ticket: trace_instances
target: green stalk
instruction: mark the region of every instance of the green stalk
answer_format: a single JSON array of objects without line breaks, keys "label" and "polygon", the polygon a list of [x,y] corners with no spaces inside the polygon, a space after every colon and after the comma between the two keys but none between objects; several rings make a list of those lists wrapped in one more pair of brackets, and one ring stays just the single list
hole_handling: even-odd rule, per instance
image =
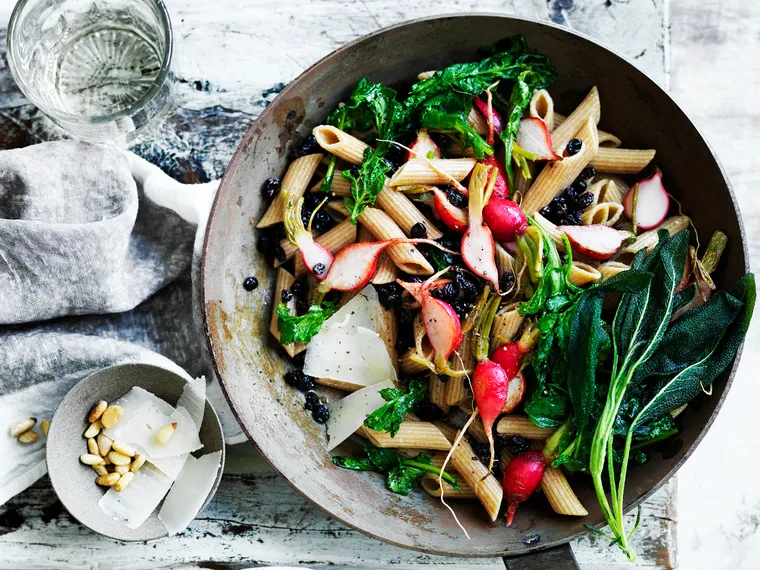
[{"label": "green stalk", "polygon": [[[330,157],[325,175],[320,187],[321,192],[329,193],[334,176],[337,159],[336,155],[332,154]],[[340,114],[337,127],[343,130],[345,122],[346,114],[345,107],[343,107]]]},{"label": "green stalk", "polygon": [[442,479],[452,485],[455,489],[459,490],[457,480],[451,475],[432,465],[427,464],[408,459],[404,459],[400,461],[401,465],[440,475]]},{"label": "green stalk", "polygon": [[712,236],[707,246],[701,261],[703,268],[708,275],[714,272],[718,264],[727,242],[727,238],[726,234],[720,231],[715,231]]},{"label": "green stalk", "polygon": [[488,303],[485,309],[479,316],[474,328],[473,343],[473,355],[478,363],[488,357],[490,345],[490,333],[495,316],[499,308],[501,298],[496,294]]}]

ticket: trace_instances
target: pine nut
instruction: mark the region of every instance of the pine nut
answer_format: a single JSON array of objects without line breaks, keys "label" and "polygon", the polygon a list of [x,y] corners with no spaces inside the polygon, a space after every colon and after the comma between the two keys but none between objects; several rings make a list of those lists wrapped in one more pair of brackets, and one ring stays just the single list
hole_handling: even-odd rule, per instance
[{"label": "pine nut", "polygon": [[156,433],[155,439],[157,443],[161,444],[165,444],[172,436],[178,424],[174,422],[162,428]]},{"label": "pine nut", "polygon": [[105,466],[106,465],[111,465],[112,463],[108,455],[108,454],[103,457]]},{"label": "pine nut", "polygon": [[107,401],[101,400],[93,407],[89,414],[88,419],[89,422],[92,423],[100,419],[102,415],[108,406]]},{"label": "pine nut", "polygon": [[115,405],[111,405],[106,408],[101,417],[101,422],[104,428],[109,429],[113,427],[123,418],[124,414],[124,410],[121,406]]},{"label": "pine nut", "polygon": [[134,472],[128,472],[123,474],[113,488],[118,492],[123,491],[132,481],[134,477]]},{"label": "pine nut", "polygon": [[96,441],[95,438],[88,438],[87,443],[88,450],[90,454],[97,456],[100,456],[100,454],[98,446]]},{"label": "pine nut", "polygon": [[32,443],[38,440],[39,436],[37,432],[33,431],[26,431],[17,437],[19,442],[25,444]]},{"label": "pine nut", "polygon": [[130,457],[134,457],[136,452],[134,448],[120,441],[114,440],[112,444],[112,449],[121,454]]},{"label": "pine nut", "polygon": [[49,429],[50,424],[49,420],[45,419],[44,418],[41,422],[41,426],[44,436],[47,437]]},{"label": "pine nut", "polygon": [[105,457],[111,449],[112,447],[113,440],[104,433],[100,433],[97,437],[97,443],[100,455]]},{"label": "pine nut", "polygon": [[104,459],[98,455],[88,454],[84,454],[80,456],[80,460],[83,464],[92,466],[93,465],[100,465],[104,464]]},{"label": "pine nut", "polygon": [[110,451],[108,457],[114,465],[129,465],[131,462],[131,458],[115,451]]},{"label": "pine nut", "polygon": [[102,426],[100,419],[90,424],[90,425],[84,433],[84,438],[96,437],[101,430]]},{"label": "pine nut", "polygon": [[100,464],[101,465],[93,465],[92,467],[96,472],[99,476],[104,476],[108,475],[108,471],[104,465]]},{"label": "pine nut", "polygon": [[115,485],[119,480],[122,476],[117,473],[110,473],[106,475],[101,476],[96,479],[96,484],[103,486],[111,487]]},{"label": "pine nut", "polygon": [[136,472],[142,467],[146,460],[146,456],[138,453],[135,457],[129,471]]},{"label": "pine nut", "polygon": [[17,437],[33,428],[36,422],[36,418],[26,418],[13,423],[10,427],[10,432],[13,437]]},{"label": "pine nut", "polygon": [[118,473],[122,475],[126,473],[130,470],[128,465],[115,465],[114,468],[114,472]]}]

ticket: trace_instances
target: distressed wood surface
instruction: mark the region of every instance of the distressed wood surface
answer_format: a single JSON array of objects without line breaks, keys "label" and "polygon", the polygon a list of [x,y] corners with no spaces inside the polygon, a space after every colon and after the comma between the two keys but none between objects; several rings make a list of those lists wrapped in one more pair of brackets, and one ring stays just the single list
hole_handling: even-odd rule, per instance
[{"label": "distressed wood surface", "polygon": [[[299,72],[341,45],[373,30],[412,18],[454,12],[501,12],[558,23],[588,34],[627,57],[661,83],[668,84],[668,0],[421,0],[407,4],[388,0],[291,0],[279,3],[261,0],[218,0],[211,4],[202,0],[167,0],[176,37],[176,106],[165,120],[141,135],[133,149],[184,182],[204,181],[220,177],[240,139],[258,114]],[[435,566],[465,569],[504,568],[500,559],[469,560],[437,557],[404,550],[369,539],[322,514],[269,470],[248,444],[232,447],[225,477],[212,503],[182,535],[152,543],[122,544],[85,530],[64,511],[45,478],[0,509],[0,568],[165,567],[241,568],[246,566],[287,564],[311,567],[372,568],[389,565],[402,569]],[[0,60],[0,148],[14,148],[65,136],[25,100],[13,82],[3,56]],[[636,567],[675,568],[675,482],[671,482],[644,505],[644,522],[634,542],[640,554]],[[573,542],[572,548],[582,569],[630,569],[616,550],[593,538],[585,537]],[[0,2],[0,22],[8,22],[12,1]],[[0,29],[0,51],[4,57],[5,29]]]}]

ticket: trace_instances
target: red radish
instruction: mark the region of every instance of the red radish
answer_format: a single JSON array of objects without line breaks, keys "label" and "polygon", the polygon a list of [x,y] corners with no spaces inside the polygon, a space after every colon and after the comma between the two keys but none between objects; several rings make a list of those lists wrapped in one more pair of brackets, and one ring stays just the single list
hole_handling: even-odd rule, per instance
[{"label": "red radish", "polygon": [[512,200],[494,195],[490,198],[483,211],[483,218],[497,242],[508,242],[515,241],[518,236],[523,234],[529,225],[526,217],[521,208]]},{"label": "red radish", "polygon": [[483,100],[476,96],[473,101],[476,107],[489,124],[489,130],[488,143],[493,146],[494,142],[493,133],[500,134],[504,129],[505,123],[500,113],[491,106],[490,121],[489,120],[489,107],[488,102]]},{"label": "red radish", "polygon": [[492,469],[494,460],[493,423],[500,414],[508,398],[509,379],[503,368],[495,362],[485,359],[477,364],[474,370],[472,378],[472,389],[477,408],[482,420],[483,426],[489,442],[490,452],[489,473]]},{"label": "red radish", "polygon": [[534,117],[528,117],[521,119],[519,128],[515,142],[519,147],[535,156],[534,160],[549,161],[553,161],[562,160],[562,157],[555,153],[550,133],[545,123],[542,119]]},{"label": "red radish", "polygon": [[507,401],[505,403],[501,411],[503,413],[511,413],[522,401],[527,390],[526,382],[522,373],[518,373],[518,375],[514,377],[509,381]]},{"label": "red radish", "polygon": [[493,155],[491,155],[478,161],[481,164],[495,168],[498,173],[493,191],[493,196],[504,198],[509,198],[510,194],[506,169],[503,163]]},{"label": "red radish", "polygon": [[507,516],[506,525],[510,526],[518,506],[528,498],[539,486],[549,463],[543,452],[538,450],[531,450],[518,455],[509,462],[504,470],[503,487],[507,502]]},{"label": "red radish", "polygon": [[409,147],[414,152],[406,151],[405,160],[408,161],[414,158],[443,158],[439,147],[428,134],[426,129],[420,129],[417,134],[417,137]]},{"label": "red radish", "polygon": [[558,226],[557,230],[565,234],[574,248],[582,254],[592,259],[599,260],[607,259],[617,252],[620,248],[624,239],[630,236],[628,232],[616,230],[613,228],[603,224],[595,224],[587,226]]},{"label": "red radish", "polygon": [[443,223],[450,229],[458,233],[463,233],[468,225],[468,215],[465,209],[454,206],[443,191],[437,188],[433,188],[434,200],[434,204],[436,212]]},{"label": "red radish", "polygon": [[658,167],[652,176],[633,185],[626,195],[623,201],[625,215],[632,220],[633,216],[633,194],[638,185],[638,192],[636,208],[636,224],[639,229],[648,230],[659,226],[667,215],[669,208],[669,197],[662,183],[662,172]]},{"label": "red radish", "polygon": [[461,252],[465,264],[475,273],[493,284],[495,292],[499,293],[498,272],[495,262],[495,246],[491,230],[483,222],[483,208],[487,200],[486,193],[490,194],[493,188],[496,174],[496,170],[478,163],[472,172],[469,187],[469,225],[462,238],[461,245]]},{"label": "red radish", "polygon": [[519,372],[521,360],[525,352],[522,352],[517,342],[511,342],[500,347],[494,350],[490,356],[491,360],[497,363],[502,367],[509,378],[514,378]]},{"label": "red radish", "polygon": [[315,241],[310,231],[305,228],[301,216],[304,198],[299,198],[295,203],[283,189],[282,196],[285,207],[283,219],[287,237],[290,242],[299,249],[305,266],[312,275],[318,280],[324,280],[330,269],[334,258],[329,251]]}]

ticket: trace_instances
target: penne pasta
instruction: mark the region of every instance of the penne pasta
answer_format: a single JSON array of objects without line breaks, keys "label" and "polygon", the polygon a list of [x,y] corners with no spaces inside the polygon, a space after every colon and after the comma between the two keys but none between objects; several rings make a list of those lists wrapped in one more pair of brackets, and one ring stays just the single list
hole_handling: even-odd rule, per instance
[{"label": "penne pasta", "polygon": [[[462,480],[474,489],[476,496],[483,505],[492,522],[497,519],[503,498],[503,491],[501,483],[493,474],[489,473],[487,468],[477,457],[466,439],[462,438],[458,445],[451,455],[451,464],[460,475]],[[456,437],[456,430],[447,424],[435,423],[446,437],[452,444]]]},{"label": "penne pasta", "polygon": [[[342,171],[336,169],[330,187],[330,191],[333,196],[342,197],[351,196],[351,186],[350,181],[342,176]],[[321,192],[321,185],[324,180],[320,180],[310,188],[310,192]]]},{"label": "penne pasta", "polygon": [[604,173],[635,174],[639,172],[647,166],[654,158],[656,152],[654,149],[640,150],[616,148],[607,148],[601,147],[589,163],[598,171]]},{"label": "penne pasta", "polygon": [[[602,146],[610,148],[615,148],[620,146],[622,142],[618,137],[608,132],[602,130],[598,130],[598,136],[600,143],[600,147]],[[566,120],[565,116],[554,111],[554,128],[557,128],[560,124]]]},{"label": "penne pasta", "polygon": [[610,176],[607,181],[607,183],[602,186],[599,196],[601,202],[613,202],[622,204],[625,196],[629,189],[629,186],[620,178],[616,176]]},{"label": "penne pasta", "polygon": [[352,164],[362,164],[364,157],[364,152],[370,146],[355,137],[331,125],[321,125],[314,128],[312,132],[318,143],[323,149]]},{"label": "penne pasta", "polygon": [[534,174],[535,172],[535,163],[528,160],[528,169],[531,174],[530,180],[523,175],[522,169],[516,169],[514,176],[515,183],[514,194],[516,195],[525,196],[530,188],[535,178]]},{"label": "penne pasta", "polygon": [[449,406],[446,402],[445,398],[446,390],[446,382],[441,381],[438,375],[431,373],[429,377],[429,382],[428,395],[431,403],[432,403],[445,412],[448,412]]},{"label": "penne pasta", "polygon": [[565,251],[564,242],[562,238],[563,234],[558,230],[556,225],[551,222],[538,212],[536,212],[533,217],[535,222],[540,225],[553,240],[559,251]]},{"label": "penne pasta", "polygon": [[495,261],[500,276],[507,272],[512,273],[516,273],[515,268],[515,258],[503,247],[499,243],[495,243]]},{"label": "penne pasta", "polygon": [[[413,244],[395,244],[386,249],[388,255],[401,271],[413,275],[430,275],[434,271],[431,265]],[[385,212],[377,208],[367,207],[359,217],[359,222],[366,226],[375,238],[382,241],[397,238],[406,238],[405,234]]]},{"label": "penne pasta", "polygon": [[[428,367],[414,359],[413,356],[420,356],[414,348],[409,348],[404,354],[399,357],[399,367],[402,373],[411,375],[427,371],[429,371]],[[433,351],[431,346],[429,350],[428,358],[432,358]]]},{"label": "penne pasta", "polygon": [[325,206],[326,210],[333,215],[333,217],[345,218],[349,217],[350,214],[343,200],[329,201]]},{"label": "penne pasta", "polygon": [[[270,321],[270,332],[279,342],[280,338],[280,333],[278,325],[278,317],[276,310],[281,298],[281,292],[284,290],[289,290],[295,281],[295,278],[283,268],[278,268],[274,291],[274,300],[272,313]],[[301,342],[297,343],[282,345],[286,352],[292,357],[305,350],[306,345]],[[286,304],[291,315],[296,315],[296,300],[294,295]]]},{"label": "penne pasta", "polygon": [[573,138],[580,138],[586,142],[583,136],[578,137],[578,134],[590,120],[595,125],[599,124],[601,113],[600,102],[597,88],[594,86],[586,97],[576,109],[564,120],[558,122],[555,113],[555,127],[551,134],[552,141],[556,153],[561,154],[566,144]]},{"label": "penne pasta", "polygon": [[601,273],[594,267],[586,263],[573,260],[569,276],[570,283],[577,286],[582,286],[599,281],[602,277]]},{"label": "penne pasta", "polygon": [[383,326],[379,326],[377,332],[385,344],[390,357],[397,374],[399,369],[398,354],[396,349],[396,345],[398,338],[398,331],[395,314],[392,310],[382,306]]},{"label": "penne pasta", "polygon": [[[299,250],[298,247],[293,244],[287,239],[282,239],[279,244],[285,253],[285,257],[283,261],[281,261],[275,258],[273,264],[275,268],[279,267],[289,260],[292,259]],[[312,236],[317,236],[316,232],[312,231]]]},{"label": "penne pasta", "polygon": [[488,440],[482,421],[480,417],[478,417],[471,423],[467,431],[467,435],[479,442],[487,442]]},{"label": "penne pasta", "polygon": [[264,228],[283,221],[284,206],[282,194],[286,193],[295,199],[301,197],[305,192],[323,156],[324,155],[318,153],[301,157],[293,161],[288,168],[281,184],[281,191],[276,194],[265,213],[259,221],[256,228]]},{"label": "penne pasta", "polygon": [[600,264],[597,269],[600,272],[602,281],[604,281],[623,271],[630,269],[630,266],[624,263],[617,261],[607,261],[607,262]]},{"label": "penne pasta", "polygon": [[356,384],[351,382],[331,379],[327,378],[315,378],[314,380],[316,383],[324,386],[341,390],[348,392],[353,392],[367,387],[364,385]]},{"label": "penne pasta", "polygon": [[612,226],[618,221],[622,214],[624,209],[622,203],[612,202],[602,202],[591,206],[584,211],[581,215],[581,220],[585,225],[602,224]]},{"label": "penne pasta", "polygon": [[417,79],[418,81],[422,81],[431,77],[437,72],[436,70],[432,70],[430,71],[422,72],[417,75]]},{"label": "penne pasta", "polygon": [[404,194],[393,188],[389,187],[387,183],[378,195],[376,199],[375,205],[385,211],[396,224],[407,236],[411,235],[411,229],[416,223],[421,223],[425,226],[427,234],[427,238],[434,240],[443,237],[443,233],[431,222],[426,218],[409,198]]},{"label": "penne pasta", "polygon": [[391,187],[418,184],[449,184],[453,179],[459,182],[466,178],[477,162],[475,158],[435,159],[415,158],[407,162],[398,169],[389,182]]},{"label": "penne pasta", "polygon": [[479,135],[484,136],[488,134],[488,123],[486,119],[474,105],[470,111],[467,118],[467,124],[475,130]]},{"label": "penne pasta", "polygon": [[513,303],[500,308],[494,318],[491,333],[490,341],[492,351],[504,344],[512,341],[517,335],[526,317],[518,312],[520,303]]},{"label": "penne pasta", "polygon": [[451,447],[450,442],[432,422],[403,421],[400,425],[399,430],[393,438],[386,432],[379,432],[362,425],[356,432],[370,441],[376,446],[382,448],[415,448],[448,451]]},{"label": "penne pasta", "polygon": [[545,439],[553,434],[556,428],[541,428],[537,426],[526,416],[516,414],[503,416],[499,421],[496,428],[498,432],[504,435],[511,436],[519,435],[528,439]]},{"label": "penne pasta", "polygon": [[[395,282],[398,274],[398,269],[386,253],[382,253],[378,261],[377,268],[374,275],[371,280],[371,284],[385,284]],[[357,237],[357,242],[370,242],[376,240],[364,225],[360,225],[358,230]]]},{"label": "penne pasta", "polygon": [[[455,351],[451,358],[451,368],[454,370],[466,370],[468,373],[474,369],[476,362],[472,350],[471,334],[465,335],[458,351]],[[467,387],[467,376],[451,376],[446,384],[446,403],[449,405],[455,405],[468,395],[469,391]]]},{"label": "penne pasta", "polygon": [[547,128],[550,132],[555,129],[555,119],[553,99],[546,89],[534,90],[528,109],[529,116],[543,120]]},{"label": "penne pasta", "polygon": [[456,477],[459,490],[457,490],[450,484],[443,480],[439,481],[438,475],[433,473],[427,473],[422,476],[420,484],[424,491],[430,495],[435,497],[439,497],[443,496],[447,499],[474,499],[478,497],[470,485],[460,477]]},{"label": "penne pasta", "polygon": [[546,470],[540,484],[541,488],[554,511],[559,514],[570,516],[586,516],[588,513],[572,489],[567,479],[561,469],[556,468],[549,465]]},{"label": "penne pasta", "polygon": [[590,117],[575,137],[581,139],[583,143],[581,150],[576,154],[559,161],[547,163],[530,188],[521,205],[526,214],[532,215],[551,202],[557,195],[574,181],[596,153],[598,149],[598,142],[596,128]]},{"label": "penne pasta", "polygon": [[639,250],[645,248],[649,251],[658,243],[658,231],[665,228],[671,236],[688,227],[690,221],[687,216],[679,215],[667,219],[658,227],[640,234],[634,242],[621,249],[621,254],[634,254]]},{"label": "penne pasta", "polygon": [[[356,241],[356,234],[357,230],[355,225],[351,224],[350,220],[345,220],[333,228],[316,238],[316,242],[333,254],[335,254],[346,246]],[[295,257],[295,277],[299,278],[307,273],[307,269],[300,254]]]}]

